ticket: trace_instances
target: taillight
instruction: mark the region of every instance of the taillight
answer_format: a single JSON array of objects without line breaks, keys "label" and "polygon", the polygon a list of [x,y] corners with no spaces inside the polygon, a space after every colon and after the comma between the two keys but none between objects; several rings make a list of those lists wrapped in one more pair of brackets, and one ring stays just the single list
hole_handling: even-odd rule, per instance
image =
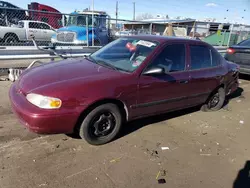
[{"label": "taillight", "polygon": [[231,48],[228,48],[227,51],[228,54],[232,54],[235,53],[235,50]]}]

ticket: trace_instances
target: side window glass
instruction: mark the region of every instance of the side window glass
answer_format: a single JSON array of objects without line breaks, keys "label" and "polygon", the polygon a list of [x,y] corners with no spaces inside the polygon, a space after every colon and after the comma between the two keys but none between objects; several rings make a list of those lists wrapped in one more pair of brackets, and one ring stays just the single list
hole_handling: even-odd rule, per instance
[{"label": "side window glass", "polygon": [[158,66],[164,68],[165,72],[165,73],[172,72],[184,71],[185,69],[185,45],[183,44],[173,44],[165,47],[165,48],[156,58],[149,66],[148,68],[152,68],[156,66]]},{"label": "side window glass", "polygon": [[46,29],[47,30],[51,28],[46,24],[40,23],[40,28],[42,29]]},{"label": "side window glass", "polygon": [[221,55],[217,52],[213,50],[211,50],[212,56],[212,66],[215,67],[220,65],[221,63]]},{"label": "side window glass", "polygon": [[29,28],[38,29],[40,29],[39,24],[40,23],[34,22],[29,22]]},{"label": "side window glass", "polygon": [[191,70],[194,70],[199,69],[212,67],[211,50],[205,46],[191,45],[190,44],[190,48],[191,64]]}]

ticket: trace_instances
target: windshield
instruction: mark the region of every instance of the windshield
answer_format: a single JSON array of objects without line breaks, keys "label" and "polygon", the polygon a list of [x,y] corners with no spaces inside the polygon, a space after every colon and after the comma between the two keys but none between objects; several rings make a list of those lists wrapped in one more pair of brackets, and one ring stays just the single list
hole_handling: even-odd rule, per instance
[{"label": "windshield", "polygon": [[118,70],[124,71],[127,72],[132,72],[136,70],[152,52],[157,46],[159,44],[155,42],[142,40],[134,38],[120,38],[110,43],[104,47],[94,53],[90,56],[91,59],[98,63],[98,62],[103,63],[106,65],[110,65],[110,67],[114,67]]},{"label": "windshield", "polygon": [[[92,26],[92,15],[72,15],[70,16],[69,17],[69,18],[67,26],[73,26],[71,25],[80,26],[84,26],[88,25],[86,24],[87,22],[86,22],[87,20],[85,19],[88,19],[88,24],[90,26]],[[97,16],[98,15],[94,15],[94,21],[93,19],[94,25],[95,26],[99,25],[100,18],[99,20]]]}]

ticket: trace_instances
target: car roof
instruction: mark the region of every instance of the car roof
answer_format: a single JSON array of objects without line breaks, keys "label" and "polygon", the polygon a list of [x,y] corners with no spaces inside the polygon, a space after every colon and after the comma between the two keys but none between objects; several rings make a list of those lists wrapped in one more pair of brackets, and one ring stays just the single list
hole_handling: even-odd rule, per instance
[{"label": "car roof", "polygon": [[130,38],[134,38],[144,40],[156,41],[160,43],[163,43],[171,41],[189,42],[194,42],[202,44],[208,44],[204,42],[199,40],[193,39],[184,38],[178,37],[165,36],[155,35],[134,35],[132,36],[127,36]]},{"label": "car roof", "polygon": [[40,21],[26,20],[19,20],[22,22],[33,22],[40,23],[44,23],[48,25],[50,25],[48,23]]}]

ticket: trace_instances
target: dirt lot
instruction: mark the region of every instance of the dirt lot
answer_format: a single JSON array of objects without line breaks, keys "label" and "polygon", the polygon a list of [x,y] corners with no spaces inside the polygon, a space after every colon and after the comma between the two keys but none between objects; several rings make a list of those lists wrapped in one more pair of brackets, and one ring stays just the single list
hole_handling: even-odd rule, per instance
[{"label": "dirt lot", "polygon": [[[0,188],[33,188],[37,187],[56,188],[72,187],[81,188],[143,187],[202,188],[241,188],[250,187],[250,151],[249,147],[250,141],[250,80],[247,76],[241,79],[241,89],[231,97],[228,105],[218,112],[204,113],[195,108],[141,120],[130,123],[125,126],[121,137],[113,142],[106,145],[97,147],[89,145],[82,140],[64,135],[44,135],[40,136],[29,132],[21,126],[11,112],[8,100],[8,95],[9,82],[0,82],[0,181]],[[157,177],[166,179],[166,184],[158,184]],[[160,147],[169,147],[164,150]]]}]

